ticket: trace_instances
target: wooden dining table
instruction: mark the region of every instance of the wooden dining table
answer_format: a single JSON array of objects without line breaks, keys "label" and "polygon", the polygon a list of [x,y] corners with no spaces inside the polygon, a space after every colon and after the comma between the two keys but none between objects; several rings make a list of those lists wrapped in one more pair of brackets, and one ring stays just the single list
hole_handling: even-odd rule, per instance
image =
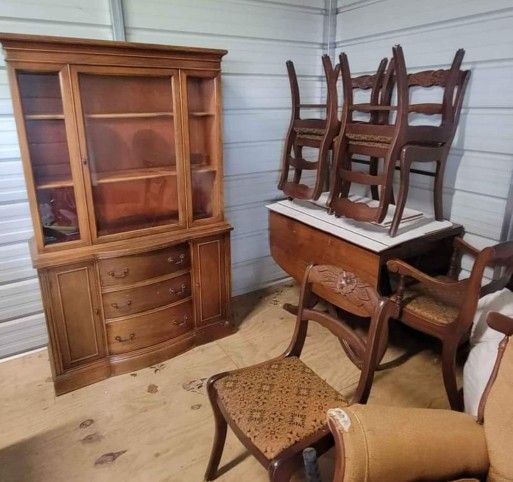
[{"label": "wooden dining table", "polygon": [[[386,265],[387,261],[394,258],[400,259],[431,275],[446,274],[449,268],[453,249],[453,238],[464,235],[464,230],[461,225],[445,222],[437,224],[424,224],[424,228],[416,229],[414,223],[410,234],[406,228],[404,234],[389,240],[380,233],[379,227],[371,227],[368,231],[333,216],[327,217],[317,206],[291,201],[280,201],[269,206],[269,230],[271,255],[276,263],[297,282],[301,281],[306,268],[310,264],[331,264],[353,273],[376,288],[380,294],[386,296],[392,292],[394,281],[389,274]],[[330,293],[317,293],[329,300]],[[358,307],[352,306],[350,311],[358,311]]]}]

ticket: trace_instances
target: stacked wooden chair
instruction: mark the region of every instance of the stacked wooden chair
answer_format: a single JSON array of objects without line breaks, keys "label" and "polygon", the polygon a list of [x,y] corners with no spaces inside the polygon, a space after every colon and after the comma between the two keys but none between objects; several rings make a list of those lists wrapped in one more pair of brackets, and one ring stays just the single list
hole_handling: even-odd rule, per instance
[{"label": "stacked wooden chair", "polygon": [[[389,206],[393,201],[393,181],[396,165],[401,170],[401,180],[398,200],[390,231],[392,237],[396,234],[401,220],[408,192],[409,178],[412,162],[436,162],[436,172],[415,170],[418,174],[435,175],[434,196],[434,211],[437,220],[443,219],[442,196],[444,170],[450,147],[456,131],[469,72],[460,70],[465,50],[457,51],[450,69],[425,71],[408,75],[402,48],[396,45],[393,49],[393,58],[388,68],[381,87],[379,97],[375,96],[370,104],[353,104],[353,82],[345,53],[340,55],[340,66],[345,97],[344,114],[336,144],[330,195],[327,207],[337,216],[343,216],[362,221],[380,223],[385,219]],[[429,103],[411,104],[410,91],[416,87],[427,87],[438,86],[444,89],[442,104]],[[348,196],[353,183],[375,188],[372,196],[376,198],[376,186],[379,191],[379,202],[377,206],[370,206],[366,203],[351,200]],[[440,125],[411,125],[409,119],[409,114],[441,115]],[[353,170],[354,156],[368,156],[370,160],[370,173]],[[355,112],[370,113],[370,122],[362,122],[352,118]],[[393,91],[397,91],[397,105],[391,105]],[[383,159],[382,169],[378,172],[376,159]]]},{"label": "stacked wooden chair", "polygon": [[[325,105],[307,104],[301,104],[299,87],[295,68],[292,60],[286,63],[291,91],[292,103],[292,110],[290,123],[286,138],[283,155],[281,175],[278,187],[287,197],[292,198],[317,200],[326,184],[326,176],[329,169],[329,155],[332,150],[334,138],[338,134],[340,126],[338,119],[337,81],[339,74],[339,66],[333,67],[329,55],[323,55],[322,60],[326,81],[327,93]],[[325,118],[301,118],[301,108],[314,108],[317,107],[325,107]],[[303,147],[317,148],[317,160],[306,160],[303,156]],[[303,171],[315,171],[315,179],[312,185],[306,184],[303,178]],[[289,180],[289,171],[293,169],[292,180]]]},{"label": "stacked wooden chair", "polygon": [[[353,120],[353,114],[355,105],[362,106],[366,110],[365,106],[372,105],[379,105],[385,78],[385,72],[388,62],[387,58],[382,59],[375,74],[352,77],[350,72],[346,53],[340,54],[340,61],[339,65],[342,73],[344,101],[342,111],[340,134],[336,141],[334,159],[331,176],[330,193],[327,204],[331,205],[335,186],[338,186],[338,181],[339,177],[337,174],[340,162],[336,162],[339,156],[341,146],[340,137],[344,134],[345,126],[349,123],[355,123],[362,124],[377,125],[388,119],[388,116],[384,117],[382,112],[377,109],[369,112],[369,118],[367,122],[360,120]],[[370,155],[370,159],[367,163],[369,166],[369,172],[372,176],[377,174],[379,158]],[[369,103],[361,104],[355,104],[354,99],[358,92],[363,93],[370,90]],[[376,186],[371,186],[372,199],[379,199],[379,193]],[[355,162],[363,162],[358,159],[354,159]]]}]

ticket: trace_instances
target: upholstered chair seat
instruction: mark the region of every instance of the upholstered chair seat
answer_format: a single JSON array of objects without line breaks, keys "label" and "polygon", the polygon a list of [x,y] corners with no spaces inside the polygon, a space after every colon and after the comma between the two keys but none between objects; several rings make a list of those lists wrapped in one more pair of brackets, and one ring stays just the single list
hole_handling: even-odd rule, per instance
[{"label": "upholstered chair seat", "polygon": [[327,427],[325,412],[330,408],[347,406],[347,404],[340,394],[314,372],[297,357],[289,357],[279,360],[271,361],[255,366],[232,372],[227,376],[216,381],[215,386],[221,404],[225,412],[260,451],[270,460],[289,447],[302,440],[319,432]]}]

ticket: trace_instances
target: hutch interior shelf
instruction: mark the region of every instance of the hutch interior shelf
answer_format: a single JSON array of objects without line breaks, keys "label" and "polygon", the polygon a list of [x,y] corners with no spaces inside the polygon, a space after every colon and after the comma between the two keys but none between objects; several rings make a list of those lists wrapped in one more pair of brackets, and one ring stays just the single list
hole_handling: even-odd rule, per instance
[{"label": "hutch interior shelf", "polygon": [[220,67],[223,50],[189,48],[6,34],[0,34],[7,63],[35,237],[31,241],[32,262],[38,270],[49,334],[52,365],[56,392],[61,394],[105,378],[159,362],[198,344],[232,332],[229,317],[230,283],[230,229],[223,217]]}]

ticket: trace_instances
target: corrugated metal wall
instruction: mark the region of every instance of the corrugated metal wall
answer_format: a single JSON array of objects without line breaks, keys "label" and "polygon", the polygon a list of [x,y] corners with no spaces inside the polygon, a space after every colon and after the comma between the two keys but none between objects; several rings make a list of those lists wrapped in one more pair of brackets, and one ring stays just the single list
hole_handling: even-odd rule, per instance
[{"label": "corrugated metal wall", "polygon": [[[508,198],[513,172],[513,39],[511,0],[431,0],[339,0],[335,18],[326,17],[334,0],[194,0],[122,0],[127,40],[225,48],[230,50],[224,61],[225,179],[227,216],[235,228],[233,235],[233,277],[234,295],[250,291],[284,276],[269,256],[265,203],[279,195],[275,190],[283,136],[288,124],[290,96],[283,62],[290,58],[295,61],[306,102],[319,103],[322,90],[320,55],[336,39],[336,53],[344,50],[349,54],[353,72],[371,72],[380,56],[390,55],[392,44],[402,43],[410,69],[435,68],[447,64],[457,47],[467,48],[466,64],[473,72],[459,130],[446,174],[446,211],[452,219],[466,225],[469,240],[478,245],[493,243],[505,236],[508,226],[502,222],[511,214]],[[46,334],[37,279],[30,265],[26,241],[31,235],[31,227],[5,70],[0,64],[0,284],[0,357],[46,344]],[[0,0],[0,31],[110,39],[113,33],[108,0]],[[409,205],[431,211],[429,179],[413,176]],[[336,34],[329,34],[336,20]]]},{"label": "corrugated metal wall", "polygon": [[[2,59],[0,63],[0,282],[0,358],[46,344],[47,336],[39,288],[36,273],[31,267],[27,241],[33,234],[26,194],[5,66]],[[0,0],[0,31],[8,32],[111,39],[111,23],[109,11],[109,3],[105,0],[23,0]]]},{"label": "corrugated metal wall", "polygon": [[[321,90],[320,59],[322,48],[324,13],[324,0],[283,0],[279,1],[229,0],[216,1],[206,0],[149,0],[123,0],[123,6],[127,40],[132,41],[225,48],[229,50],[223,65],[225,133],[225,197],[228,217],[234,228],[232,246],[234,295],[250,291],[285,276],[269,256],[265,203],[277,196],[276,186],[283,135],[288,125],[290,96],[284,63],[289,58],[295,59],[306,102],[318,103]],[[0,242],[0,357],[44,345],[47,339],[37,278],[30,264],[27,242],[32,232],[5,69],[2,63],[0,69]],[[108,0],[0,0],[0,31],[37,34],[112,39],[112,24]]]}]

